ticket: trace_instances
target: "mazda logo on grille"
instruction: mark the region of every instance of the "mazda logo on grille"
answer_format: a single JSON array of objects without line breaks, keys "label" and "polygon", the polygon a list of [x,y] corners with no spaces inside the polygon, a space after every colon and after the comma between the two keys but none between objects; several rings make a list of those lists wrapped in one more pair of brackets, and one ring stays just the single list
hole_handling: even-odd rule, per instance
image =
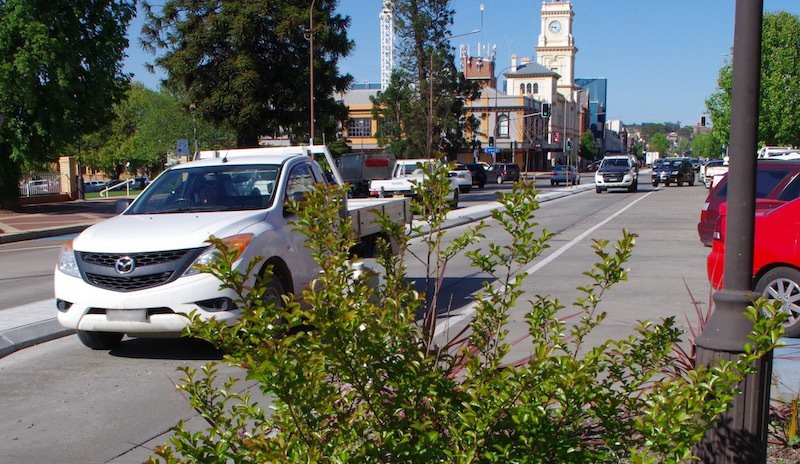
[{"label": "mazda logo on grille", "polygon": [[115,266],[115,270],[120,274],[127,274],[132,273],[136,266],[134,259],[128,256],[124,256],[116,260]]}]

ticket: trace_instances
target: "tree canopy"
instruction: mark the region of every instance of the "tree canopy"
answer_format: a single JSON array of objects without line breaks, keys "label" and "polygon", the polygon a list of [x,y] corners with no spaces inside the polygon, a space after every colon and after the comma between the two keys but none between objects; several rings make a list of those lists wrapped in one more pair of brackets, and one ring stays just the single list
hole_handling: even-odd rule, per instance
[{"label": "tree canopy", "polygon": [[[797,123],[800,118],[800,18],[787,12],[765,13],[763,18],[762,37],[760,95],[758,136],[761,143],[767,145],[800,145],[800,127]],[[713,124],[712,134],[723,144],[727,144],[729,140],[732,79],[731,63],[727,63],[719,71],[717,91],[707,99],[706,105]]]},{"label": "tree canopy", "polygon": [[330,141],[334,138],[339,123],[347,119],[347,109],[332,97],[334,93],[344,91],[353,79],[350,75],[339,75],[337,64],[339,59],[348,55],[353,45],[346,32],[350,19],[334,13],[338,0],[317,0],[311,13],[307,3],[290,0],[261,0],[245,2],[178,0],[167,0],[158,12],[149,2],[144,2],[147,18],[142,33],[144,46],[158,55],[153,63],[165,70],[168,76],[165,83],[168,88],[185,92],[188,101],[195,105],[197,115],[217,125],[234,128],[238,147],[257,146],[259,136],[287,135],[296,141],[308,140],[310,128],[309,61],[309,14],[313,15],[314,101],[317,135],[325,134]]},{"label": "tree canopy", "polygon": [[235,141],[233,131],[219,129],[204,121],[194,118],[191,109],[180,95],[174,95],[164,90],[157,92],[146,88],[140,83],[134,83],[129,91],[125,100],[114,106],[115,118],[102,129],[84,137],[74,152],[80,154],[80,161],[83,165],[107,172],[116,178],[127,167],[132,173],[140,169],[152,172],[160,171],[167,160],[168,154],[175,153],[177,139],[189,139],[190,151],[194,150],[194,135],[196,130],[199,149],[220,148],[228,147]]},{"label": "tree canopy", "polygon": [[722,145],[716,137],[710,133],[703,133],[697,135],[692,142],[692,150],[695,156],[710,158],[720,158],[722,155]]},{"label": "tree canopy", "polygon": [[591,131],[585,131],[581,136],[579,144],[579,153],[580,157],[586,160],[594,160],[599,152],[599,146],[594,137]]},{"label": "tree canopy", "polygon": [[464,115],[464,100],[477,98],[478,87],[468,82],[456,68],[452,50],[447,41],[451,34],[449,28],[453,23],[454,11],[449,0],[396,0],[393,4],[399,41],[398,48],[400,57],[389,87],[373,98],[373,114],[379,122],[377,136],[379,144],[398,157],[428,157],[444,152],[453,156],[465,145],[464,130],[476,131],[478,120]]},{"label": "tree canopy", "polygon": [[649,147],[651,151],[656,151],[663,155],[670,148],[671,144],[669,140],[667,139],[665,134],[661,133],[655,133],[652,137],[649,143]]},{"label": "tree canopy", "polygon": [[135,12],[135,0],[5,0],[0,2],[0,171],[7,173],[0,176],[0,197],[6,202],[18,195],[16,175],[7,175],[18,170],[20,163],[53,160],[65,147],[83,134],[97,130],[111,118],[113,105],[122,99],[129,84],[129,76],[123,73],[121,64],[127,44],[126,29]]}]

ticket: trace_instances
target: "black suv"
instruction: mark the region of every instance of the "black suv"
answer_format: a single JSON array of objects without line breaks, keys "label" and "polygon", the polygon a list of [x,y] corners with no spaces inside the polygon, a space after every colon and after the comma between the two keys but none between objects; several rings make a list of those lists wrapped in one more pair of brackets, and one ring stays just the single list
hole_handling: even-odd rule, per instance
[{"label": "black suv", "polygon": [[520,178],[520,167],[516,164],[510,163],[512,164],[495,164],[490,166],[487,173],[489,181],[496,181],[499,185],[506,181],[518,181]]},{"label": "black suv", "polygon": [[658,186],[659,182],[667,186],[674,181],[678,186],[682,186],[685,182],[693,187],[695,180],[695,171],[691,161],[687,158],[667,158],[659,167],[653,170],[651,180],[654,187]]},{"label": "black suv", "polygon": [[472,177],[472,183],[480,188],[484,188],[488,178],[487,172],[483,164],[477,163],[470,163],[465,166],[471,171]]}]

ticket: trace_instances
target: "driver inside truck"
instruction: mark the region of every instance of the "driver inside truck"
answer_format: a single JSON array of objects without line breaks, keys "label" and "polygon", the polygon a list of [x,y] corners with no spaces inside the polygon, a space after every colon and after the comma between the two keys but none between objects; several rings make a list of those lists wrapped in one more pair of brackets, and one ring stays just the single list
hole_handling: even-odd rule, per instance
[{"label": "driver inside truck", "polygon": [[199,187],[196,194],[197,203],[203,205],[213,205],[218,203],[218,193],[215,184],[208,182],[203,182]]}]

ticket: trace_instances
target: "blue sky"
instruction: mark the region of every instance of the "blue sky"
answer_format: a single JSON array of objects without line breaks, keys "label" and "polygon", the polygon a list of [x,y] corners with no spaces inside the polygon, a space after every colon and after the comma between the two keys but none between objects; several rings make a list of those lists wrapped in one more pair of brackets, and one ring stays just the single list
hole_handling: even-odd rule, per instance
[{"label": "blue sky", "polygon": [[[733,43],[735,0],[572,0],[574,14],[573,34],[577,48],[575,78],[608,78],[608,117],[627,123],[678,121],[683,125],[695,125],[705,111],[705,99],[715,91],[718,71],[729,57]],[[479,42],[496,45],[498,70],[510,65],[510,54],[533,58],[540,27],[541,0],[453,0],[456,14],[451,33],[460,34],[480,28],[482,33],[452,40],[451,44],[457,51],[460,43],[468,43],[474,52]],[[340,63],[340,71],[352,74],[356,82],[379,82],[379,15],[383,0],[340,0],[338,12],[351,17],[350,38],[355,41],[355,50]],[[124,69],[150,88],[157,88],[160,77],[146,71],[143,64],[153,58],[138,45],[141,16],[131,24],[129,32],[130,45]],[[800,16],[800,0],[764,0],[764,11],[786,11]],[[480,4],[485,5],[481,29]]]}]

